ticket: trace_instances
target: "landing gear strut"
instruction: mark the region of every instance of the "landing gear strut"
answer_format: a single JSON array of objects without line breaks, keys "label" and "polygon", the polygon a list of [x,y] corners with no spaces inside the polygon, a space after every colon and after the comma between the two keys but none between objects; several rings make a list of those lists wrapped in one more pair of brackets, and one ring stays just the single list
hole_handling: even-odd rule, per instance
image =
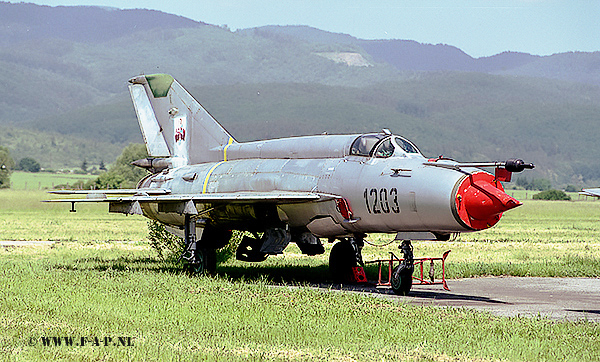
[{"label": "landing gear strut", "polygon": [[364,266],[361,250],[364,245],[364,236],[360,235],[356,235],[353,237],[342,239],[333,246],[330,253],[329,262],[329,270],[334,280],[339,281],[348,281],[353,280],[353,268],[359,266]]},{"label": "landing gear strut", "polygon": [[413,248],[411,242],[405,239],[399,247],[403,254],[403,260],[393,271],[391,277],[391,285],[394,292],[399,295],[408,295],[409,292],[412,286],[412,276],[414,269],[414,265]]},{"label": "landing gear strut", "polygon": [[185,245],[184,250],[179,260],[185,260],[187,263],[185,268],[189,273],[198,274],[214,273],[216,270],[216,249],[212,248],[199,248],[196,238],[196,222],[190,215],[186,214],[184,224],[184,237]]}]

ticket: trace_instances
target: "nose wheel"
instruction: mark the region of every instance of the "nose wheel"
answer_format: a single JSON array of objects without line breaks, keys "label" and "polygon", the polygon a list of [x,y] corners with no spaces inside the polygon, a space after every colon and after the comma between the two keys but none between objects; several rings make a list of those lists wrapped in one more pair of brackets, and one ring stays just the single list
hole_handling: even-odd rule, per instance
[{"label": "nose wheel", "polygon": [[408,240],[404,240],[400,246],[401,251],[404,255],[403,260],[399,265],[394,268],[390,280],[392,289],[396,294],[406,296],[409,292],[412,286],[412,276],[414,269],[414,265],[413,248],[411,242]]}]

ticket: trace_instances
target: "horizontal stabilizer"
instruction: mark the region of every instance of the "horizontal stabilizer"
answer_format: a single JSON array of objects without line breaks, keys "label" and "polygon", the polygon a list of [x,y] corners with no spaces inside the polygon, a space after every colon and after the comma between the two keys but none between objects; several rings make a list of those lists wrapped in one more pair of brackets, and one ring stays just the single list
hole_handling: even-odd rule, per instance
[{"label": "horizontal stabilizer", "polygon": [[586,196],[589,196],[600,197],[600,188],[594,188],[590,189],[584,189],[579,193]]}]

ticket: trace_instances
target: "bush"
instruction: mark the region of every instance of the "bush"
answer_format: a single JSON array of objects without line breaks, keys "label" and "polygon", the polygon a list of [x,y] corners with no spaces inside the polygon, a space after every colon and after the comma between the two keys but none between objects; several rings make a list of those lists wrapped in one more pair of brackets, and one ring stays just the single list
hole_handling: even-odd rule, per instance
[{"label": "bush", "polygon": [[532,196],[533,199],[542,200],[571,200],[571,197],[569,196],[564,192],[559,190],[554,189],[550,189],[539,193]]},{"label": "bush", "polygon": [[184,243],[182,238],[168,232],[163,224],[154,220],[148,221],[149,236],[148,236],[151,243],[151,247],[156,251],[161,259],[175,259],[179,257],[183,250]]},{"label": "bush", "polygon": [[0,145],[0,188],[10,188],[10,176],[13,168],[15,164],[14,161],[10,155],[9,149]]},{"label": "bush", "polygon": [[[152,249],[156,251],[159,257],[164,260],[177,260],[183,251],[184,243],[183,239],[167,231],[164,224],[154,220],[148,221],[149,237]],[[243,236],[243,232],[234,230],[233,235],[229,243],[222,248],[217,250],[217,262],[220,263],[226,262],[234,256],[237,249]]]},{"label": "bush", "polygon": [[228,244],[222,248],[217,250],[217,263],[223,263],[229,260],[235,256],[238,247],[244,235],[244,232],[236,230],[233,230],[232,236]]}]

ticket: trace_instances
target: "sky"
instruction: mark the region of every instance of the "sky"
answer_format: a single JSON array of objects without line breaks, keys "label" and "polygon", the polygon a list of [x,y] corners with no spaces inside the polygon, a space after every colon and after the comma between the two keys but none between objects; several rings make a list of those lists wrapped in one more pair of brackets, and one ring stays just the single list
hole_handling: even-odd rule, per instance
[{"label": "sky", "polygon": [[[42,5],[57,6],[91,5],[116,7],[122,9],[140,8],[158,10],[215,25],[226,25],[233,30],[269,25],[305,25],[332,32],[349,34],[360,39],[395,39],[414,40],[421,43],[453,45],[476,58],[512,51],[543,55],[573,51],[591,52],[600,50],[600,1],[594,0],[364,0],[182,0],[175,1],[148,0],[38,0],[29,2]],[[14,3],[22,1],[8,0]]]}]

